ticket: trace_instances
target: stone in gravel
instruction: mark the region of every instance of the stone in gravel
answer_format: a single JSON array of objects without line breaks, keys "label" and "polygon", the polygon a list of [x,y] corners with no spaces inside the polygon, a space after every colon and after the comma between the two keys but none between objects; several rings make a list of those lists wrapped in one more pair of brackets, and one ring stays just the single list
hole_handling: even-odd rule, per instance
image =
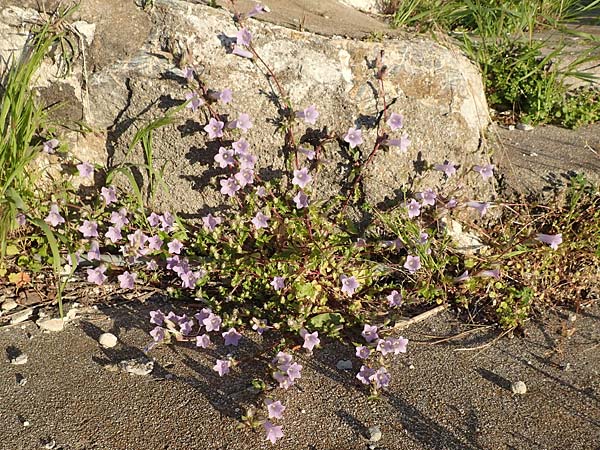
[{"label": "stone in gravel", "polygon": [[379,427],[377,426],[373,426],[368,428],[369,441],[372,442],[377,442],[381,440],[382,438],[382,433]]},{"label": "stone in gravel", "polygon": [[27,355],[23,353],[11,359],[11,364],[16,365],[22,365],[27,363],[28,361],[28,357]]},{"label": "stone in gravel", "polygon": [[98,341],[102,347],[107,348],[112,348],[116,346],[118,342],[118,341],[117,337],[113,334],[108,332],[100,335]]},{"label": "stone in gravel", "polygon": [[526,384],[522,381],[516,381],[511,384],[512,393],[522,395],[526,393],[527,389]]},{"label": "stone in gravel", "polygon": [[353,366],[352,362],[349,360],[339,360],[336,365],[337,369],[342,370],[351,370]]},{"label": "stone in gravel", "polygon": [[58,317],[54,319],[39,319],[36,323],[41,329],[46,330],[52,332],[58,332],[64,330],[64,321]]},{"label": "stone in gravel", "polygon": [[33,309],[29,308],[15,314],[11,319],[10,324],[12,325],[20,323],[25,321],[30,318],[33,312]]},{"label": "stone in gravel", "polygon": [[18,307],[18,305],[15,301],[14,299],[8,299],[3,302],[1,308],[4,311],[10,311]]},{"label": "stone in gravel", "polygon": [[137,359],[124,360],[118,363],[118,367],[121,371],[135,375],[144,376],[150,374],[153,370],[154,366],[154,362],[150,360],[143,358],[139,358]]},{"label": "stone in gravel", "polygon": [[518,123],[516,126],[517,129],[523,131],[531,131],[535,128],[533,126],[528,124],[522,123]]},{"label": "stone in gravel", "polygon": [[15,376],[16,383],[20,386],[25,386],[27,382],[27,378],[25,378],[22,374],[18,373]]}]

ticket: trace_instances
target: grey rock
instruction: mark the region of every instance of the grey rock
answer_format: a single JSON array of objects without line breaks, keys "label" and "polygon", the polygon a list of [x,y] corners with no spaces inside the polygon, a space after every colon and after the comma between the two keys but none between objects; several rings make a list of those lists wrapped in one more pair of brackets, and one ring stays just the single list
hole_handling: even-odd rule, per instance
[{"label": "grey rock", "polygon": [[523,123],[518,123],[516,126],[517,129],[521,131],[531,131],[535,128],[532,125]]},{"label": "grey rock", "polygon": [[352,361],[348,360],[339,360],[336,365],[337,369],[342,370],[351,370],[353,366]]},{"label": "grey rock", "polygon": [[514,394],[522,395],[526,393],[527,392],[527,388],[526,384],[522,381],[516,381],[511,384],[511,389]]},{"label": "grey rock", "polygon": [[153,370],[154,366],[154,362],[145,358],[137,358],[133,359],[124,360],[118,363],[118,368],[122,371],[134,375],[144,376],[150,374]]},{"label": "grey rock", "polygon": [[12,325],[16,324],[21,323],[27,320],[32,316],[33,310],[32,308],[29,308],[19,312],[12,316],[10,323]]},{"label": "grey rock", "polygon": [[10,311],[18,307],[18,305],[14,299],[6,299],[2,304],[1,309],[4,311]]}]

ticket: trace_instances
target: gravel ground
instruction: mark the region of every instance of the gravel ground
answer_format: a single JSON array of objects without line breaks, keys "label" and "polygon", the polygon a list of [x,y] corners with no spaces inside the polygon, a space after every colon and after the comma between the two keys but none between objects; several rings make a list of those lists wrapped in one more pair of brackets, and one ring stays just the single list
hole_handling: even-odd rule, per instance
[{"label": "gravel ground", "polygon": [[[375,401],[353,376],[360,365],[350,346],[328,342],[311,358],[299,357],[304,367],[302,379],[287,391],[277,389],[271,393],[287,406],[282,423],[285,435],[274,447],[285,449],[599,449],[600,431],[600,307],[596,305],[581,311],[572,322],[565,311],[553,310],[528,325],[526,336],[493,340],[499,333],[496,329],[472,327],[459,322],[450,311],[404,331],[410,341],[408,354],[393,360],[391,389]],[[107,370],[122,360],[144,356],[142,349],[149,341],[148,310],[164,305],[131,303],[87,311],[59,332],[43,332],[32,322],[0,329],[0,346],[6,352],[0,363],[0,448],[10,450],[47,448],[64,449],[254,449],[273,448],[262,432],[238,428],[244,408],[257,399],[248,389],[251,379],[265,372],[264,362],[244,363],[222,379],[211,369],[217,356],[225,354],[223,347],[203,352],[186,344],[158,347],[148,354],[156,361],[151,375],[139,376]],[[242,356],[259,355],[270,348],[270,342],[247,338],[236,352]],[[119,345],[110,349],[101,348],[96,339],[107,330],[119,337]],[[340,358],[352,360],[355,371],[341,371],[335,367]],[[528,390],[523,396],[512,392],[511,383],[523,380]],[[383,437],[376,443],[369,442],[369,427],[379,427]],[[26,364],[15,365],[8,362],[21,352],[28,356]],[[457,336],[453,339],[435,345],[436,337]]]}]

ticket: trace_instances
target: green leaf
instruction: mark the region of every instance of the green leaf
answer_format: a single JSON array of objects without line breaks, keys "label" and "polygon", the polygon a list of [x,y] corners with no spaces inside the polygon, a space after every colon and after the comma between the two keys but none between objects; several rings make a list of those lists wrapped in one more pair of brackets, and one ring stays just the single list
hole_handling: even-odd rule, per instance
[{"label": "green leaf", "polygon": [[321,329],[332,326],[338,326],[344,323],[344,319],[342,315],[338,313],[323,313],[312,317],[308,321],[309,327],[317,329]]},{"label": "green leaf", "polygon": [[6,249],[6,255],[9,256],[14,256],[18,254],[19,252],[18,248],[14,245],[8,245]]}]

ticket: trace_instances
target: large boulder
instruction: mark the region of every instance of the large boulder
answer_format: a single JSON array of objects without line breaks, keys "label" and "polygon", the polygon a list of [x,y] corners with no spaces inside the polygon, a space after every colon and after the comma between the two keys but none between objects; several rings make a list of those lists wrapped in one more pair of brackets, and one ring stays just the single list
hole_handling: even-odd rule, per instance
[{"label": "large boulder", "polygon": [[[247,22],[256,50],[270,66],[297,110],[315,104],[320,114],[315,129],[326,128],[341,138],[351,126],[361,126],[366,142],[360,147],[364,158],[370,153],[375,137],[375,119],[383,104],[377,93],[372,64],[383,49],[388,70],[384,85],[389,110],[405,115],[404,129],[411,141],[407,153],[394,148],[376,154],[361,180],[362,189],[371,205],[402,201],[404,197],[428,187],[437,188],[444,184],[466,199],[489,200],[493,194],[491,183],[482,183],[480,175],[472,171],[473,165],[490,163],[483,135],[490,121],[479,72],[457,48],[420,37],[399,37],[381,42],[357,41],[302,32],[251,19]],[[234,101],[221,110],[233,120],[241,111],[250,114],[255,124],[246,137],[257,156],[262,175],[268,177],[284,170],[283,138],[276,128],[280,113],[278,101],[273,96],[274,84],[258,64],[230,53],[237,29],[230,12],[180,0],[154,0],[152,8],[146,12],[125,1],[141,18],[134,23],[118,20],[118,26],[110,26],[111,2],[84,1],[76,18],[82,30],[92,31],[85,38],[90,42],[85,70],[80,64],[68,78],[53,80],[49,69],[39,86],[57,86],[69,95],[71,104],[79,102],[84,120],[97,132],[92,139],[79,139],[79,154],[85,155],[87,146],[94,147],[96,161],[100,135],[104,141],[105,158],[112,164],[123,161],[132,137],[139,128],[181,102],[189,90],[182,75],[181,66],[189,63],[195,66],[210,89],[232,88]],[[158,130],[154,136],[154,159],[159,167],[166,163],[165,180],[170,189],[157,198],[157,208],[168,209],[193,217],[223,203],[223,197],[218,191],[218,177],[224,173],[213,162],[218,147],[209,142],[203,128],[207,121],[206,113],[186,110],[179,114],[177,123]],[[326,146],[324,164],[313,190],[321,199],[337,194],[346,182],[353,161],[345,144],[339,138]],[[29,10],[12,7],[0,12],[0,35],[16,30],[15,15],[35,14]],[[446,160],[459,164],[458,176],[445,182],[441,173],[424,170]],[[107,51],[97,39],[110,43],[112,34],[127,35],[129,29],[132,37],[117,54]],[[137,162],[143,162],[141,149],[137,149],[128,157]],[[304,124],[295,129],[299,137],[307,130]]]}]

